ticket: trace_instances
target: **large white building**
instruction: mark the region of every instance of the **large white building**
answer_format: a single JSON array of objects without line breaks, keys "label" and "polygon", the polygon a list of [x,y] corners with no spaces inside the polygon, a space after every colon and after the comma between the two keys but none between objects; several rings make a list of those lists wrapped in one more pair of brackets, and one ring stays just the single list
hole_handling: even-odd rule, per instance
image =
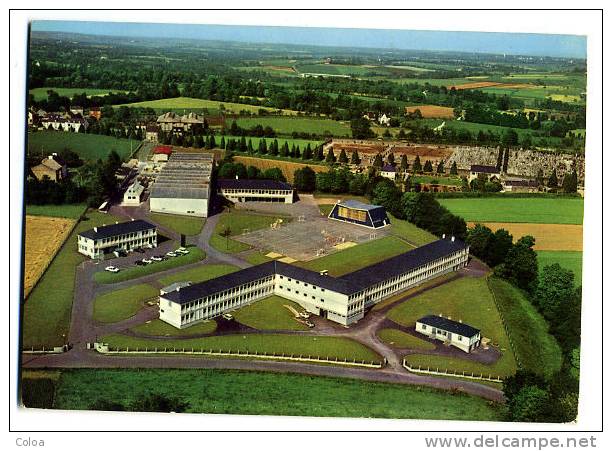
[{"label": "large white building", "polygon": [[150,210],[153,212],[202,217],[208,217],[210,193],[210,182],[213,163],[213,157],[212,153],[202,154],[179,153],[174,152],[157,177],[151,189],[150,200]]},{"label": "large white building", "polygon": [[145,247],[157,247],[157,231],[156,226],[140,219],[131,221],[98,227],[79,233],[77,238],[78,252],[87,256],[93,259],[105,257],[104,255],[109,254],[118,249],[122,249],[128,251],[138,248]]},{"label": "large white building", "polygon": [[245,179],[219,179],[217,182],[217,193],[220,195],[233,202],[248,202],[252,201],[267,202],[294,203],[294,192],[292,186],[287,183],[273,180]]},{"label": "large white building", "polygon": [[469,247],[462,242],[452,239],[441,239],[405,253],[337,278],[277,261],[272,261],[245,269],[220,277],[169,292],[160,296],[160,319],[178,328],[183,328],[217,316],[274,294],[296,302],[309,312],[344,325],[352,324],[363,317],[367,308],[402,291],[448,272],[460,269],[468,263]]}]

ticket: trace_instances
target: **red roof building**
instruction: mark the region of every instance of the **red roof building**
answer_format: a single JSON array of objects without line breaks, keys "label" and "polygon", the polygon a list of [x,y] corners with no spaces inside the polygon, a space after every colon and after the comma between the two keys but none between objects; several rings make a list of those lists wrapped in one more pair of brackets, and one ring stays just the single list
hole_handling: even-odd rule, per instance
[{"label": "red roof building", "polygon": [[154,154],[160,154],[171,155],[172,151],[172,146],[163,145],[159,145],[154,148],[153,151]]}]

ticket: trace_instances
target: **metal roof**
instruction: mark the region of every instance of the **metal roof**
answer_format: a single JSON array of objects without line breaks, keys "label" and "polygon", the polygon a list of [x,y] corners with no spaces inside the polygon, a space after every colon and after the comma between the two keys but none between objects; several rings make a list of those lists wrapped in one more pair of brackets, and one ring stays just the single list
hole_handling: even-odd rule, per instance
[{"label": "metal roof", "polygon": [[143,220],[134,220],[131,221],[98,227],[79,233],[79,235],[90,239],[96,240],[125,234],[153,229],[156,229],[156,226]]},{"label": "metal roof", "polygon": [[216,182],[219,189],[255,189],[278,190],[291,190],[293,189],[291,185],[284,182],[272,180],[250,179],[220,179]]},{"label": "metal roof", "polygon": [[379,205],[369,204],[364,203],[356,200],[344,200],[346,201],[339,202],[338,205],[349,208],[353,209],[364,210],[368,211],[377,209],[385,207],[383,207]]},{"label": "metal roof", "polygon": [[480,332],[480,330],[466,324],[462,323],[443,317],[443,316],[428,315],[417,320],[417,322],[441,329],[456,334],[467,337],[472,337]]}]

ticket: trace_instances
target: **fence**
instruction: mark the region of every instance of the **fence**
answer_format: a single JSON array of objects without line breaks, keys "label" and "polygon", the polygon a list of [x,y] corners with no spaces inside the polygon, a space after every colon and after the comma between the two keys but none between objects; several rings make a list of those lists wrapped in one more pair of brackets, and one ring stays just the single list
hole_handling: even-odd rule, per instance
[{"label": "fence", "polygon": [[129,354],[162,354],[201,355],[227,357],[251,358],[269,360],[284,360],[300,362],[319,363],[370,368],[382,368],[383,364],[380,362],[352,359],[344,359],[324,357],[308,355],[302,355],[266,352],[232,351],[208,349],[183,348],[167,347],[143,348],[112,348],[108,344],[98,343],[94,343],[94,349],[98,352],[106,355]]},{"label": "fence", "polygon": [[478,374],[473,372],[462,372],[454,371],[446,369],[440,370],[440,368],[433,369],[429,367],[425,368],[420,366],[416,367],[413,367],[407,364],[405,358],[403,361],[403,366],[409,371],[415,373],[431,374],[436,375],[481,380],[492,382],[502,383],[503,379],[498,376],[486,375],[483,373]]},{"label": "fence", "polygon": [[53,347],[45,348],[44,346],[41,348],[36,348],[32,347],[29,349],[23,349],[22,352],[24,354],[60,354],[66,351],[66,346],[57,347]]}]

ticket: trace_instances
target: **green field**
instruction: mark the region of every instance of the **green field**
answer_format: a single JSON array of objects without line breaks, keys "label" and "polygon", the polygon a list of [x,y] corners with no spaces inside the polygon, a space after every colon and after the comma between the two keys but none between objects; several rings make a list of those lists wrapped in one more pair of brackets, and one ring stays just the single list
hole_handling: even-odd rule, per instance
[{"label": "green field", "polygon": [[460,372],[473,373],[479,375],[495,377],[503,377],[511,375],[515,371],[500,371],[498,363],[491,366],[461,358],[427,354],[410,354],[405,357],[406,363],[414,367],[428,368],[433,370],[442,371],[446,370]]},{"label": "green field", "polygon": [[[239,113],[242,111],[247,111],[253,113],[257,113],[262,109],[270,112],[277,111],[277,109],[260,106],[237,103],[215,101],[211,100],[182,97],[174,98],[146,101],[127,104],[116,106],[122,106],[142,108],[151,108],[157,110],[194,109],[208,109],[221,110],[222,106],[226,112]],[[295,114],[295,112],[290,110],[282,110],[284,114]]]},{"label": "green field", "polygon": [[[489,289],[485,278],[478,278],[464,277],[428,291],[393,308],[388,312],[387,317],[399,324],[410,327],[414,327],[415,321],[423,316],[430,314],[449,316],[455,320],[461,320],[466,323],[481,330],[482,336],[491,339],[491,344],[498,346],[502,353],[502,357],[493,365],[487,366],[492,374],[504,376],[512,374],[516,371],[515,359],[492,295]],[[447,357],[439,357],[440,361],[436,366],[457,370],[454,360],[448,360],[446,367],[443,363]],[[476,369],[479,365],[467,360],[465,365],[469,366],[473,364]]]},{"label": "green field", "polygon": [[272,260],[271,258],[266,256],[265,254],[255,251],[242,256],[241,256],[244,260],[252,264],[252,265],[256,265],[267,262]]},{"label": "green field", "polygon": [[251,128],[257,125],[261,125],[264,127],[269,126],[277,133],[283,135],[289,135],[293,132],[315,133],[321,135],[329,133],[336,137],[349,137],[351,132],[349,125],[341,122],[328,119],[324,119],[305,117],[280,117],[277,116],[273,117],[240,118],[236,121],[238,126],[245,128]]},{"label": "green field", "polygon": [[421,246],[437,240],[439,238],[424,229],[419,228],[413,224],[405,220],[400,220],[389,214],[389,216],[391,223],[391,233],[417,246]]},{"label": "green field", "polygon": [[79,219],[86,209],[86,204],[66,204],[64,205],[26,205],[26,215],[55,217],[59,217],[73,219]]},{"label": "green field", "polygon": [[47,91],[51,90],[56,92],[59,96],[72,98],[75,94],[79,95],[85,93],[90,97],[93,96],[104,96],[110,93],[123,93],[127,91],[112,89],[84,88],[67,88],[45,87],[40,88],[36,88],[29,90],[29,93],[33,95],[35,101],[47,100],[48,96]]},{"label": "green field", "polygon": [[429,183],[444,185],[457,186],[461,186],[462,182],[461,178],[457,177],[432,176],[420,175],[415,175],[410,178],[412,184],[418,183],[423,184],[431,184]]},{"label": "green field", "polygon": [[198,283],[224,275],[238,270],[240,268],[225,264],[203,264],[203,265],[165,276],[158,279],[161,284],[165,286],[170,285],[176,282],[181,282],[188,281],[194,283]]},{"label": "green field", "polygon": [[274,295],[243,307],[233,313],[235,320],[245,325],[261,330],[308,330],[307,326],[296,321],[293,314],[283,305],[289,305],[299,312],[304,309],[297,304],[281,297]]},{"label": "green field", "polygon": [[515,347],[517,360],[521,362],[524,368],[533,372],[549,376],[560,369],[562,359],[561,350],[554,337],[548,333],[548,324],[520,290],[504,280],[492,276],[489,280],[489,285],[497,301],[497,305],[503,318]]},{"label": "green field", "polygon": [[[102,284],[116,283],[167,270],[173,268],[197,262],[205,258],[205,252],[196,247],[189,247],[190,253],[186,255],[180,255],[161,262],[154,262],[145,266],[138,266],[134,265],[127,268],[123,268],[117,273],[113,273],[101,270],[94,274],[94,282]],[[115,266],[121,266],[116,264]]]},{"label": "green field", "polygon": [[121,335],[111,335],[103,338],[103,342],[109,344],[111,348],[121,347],[138,348],[172,348],[189,350],[194,349],[234,351],[263,353],[264,352],[289,355],[317,356],[323,358],[353,359],[378,362],[382,359],[379,355],[360,343],[344,337],[319,337],[295,335],[271,334],[247,334],[245,335],[229,335],[192,339],[182,339],[152,340]]},{"label": "green field", "polygon": [[70,316],[73,301],[76,266],[87,258],[77,252],[77,237],[78,233],[115,220],[113,216],[92,211],[86,214],[87,220],[79,222],[26,300],[24,308],[23,333],[23,348],[47,346],[62,346],[68,333]]},{"label": "green field", "polygon": [[214,320],[203,321],[183,329],[179,329],[159,319],[156,319],[149,322],[137,326],[132,329],[135,332],[147,335],[154,336],[181,337],[188,337],[200,334],[204,334],[213,333],[216,329],[217,325]]},{"label": "green field", "polygon": [[540,269],[547,266],[557,263],[562,267],[571,270],[575,276],[575,283],[577,286],[582,284],[582,267],[583,253],[579,251],[537,251],[538,265]]},{"label": "green field", "polygon": [[94,134],[75,133],[58,131],[37,131],[35,132],[29,132],[27,140],[28,155],[32,156],[37,155],[42,157],[54,152],[60,152],[66,149],[73,151],[79,155],[84,161],[96,161],[99,159],[105,159],[110,152],[114,149],[125,161],[130,155],[131,151],[136,149],[140,143],[139,141]]},{"label": "green field", "polygon": [[541,198],[505,198],[495,197],[493,198],[470,198],[448,199],[442,198],[438,201],[454,214],[463,217],[466,221],[479,222],[496,222],[558,224],[582,224],[583,218],[584,201],[580,198],[553,198],[549,197]]},{"label": "green field", "polygon": [[[227,253],[236,253],[250,249],[250,245],[230,239],[232,236],[241,235],[246,229],[252,231],[268,227],[282,216],[269,216],[252,214],[236,210],[227,213],[223,213],[215,228],[215,230],[210,240],[210,245],[220,251]],[[231,233],[229,238],[221,236],[221,233],[228,228]],[[289,221],[291,218],[282,217],[283,221]]]},{"label": "green field", "polygon": [[[280,149],[286,142],[290,150],[293,145],[298,146],[302,152],[310,143],[312,151],[324,141],[316,140],[296,139],[287,137],[269,138],[249,136],[244,136],[248,146],[249,139],[250,140],[255,151],[257,151],[260,141],[265,140],[268,150],[276,138]],[[216,143],[219,145],[222,137],[225,137],[226,144],[229,139],[233,139],[238,142],[241,140],[242,136],[226,135],[215,136]],[[273,156],[269,154],[263,154],[265,155],[257,154],[261,157],[275,158],[282,159],[280,156]],[[287,160],[291,161],[302,162],[301,158],[294,159],[285,157],[281,160]],[[247,152],[241,152],[234,150],[235,154],[252,155]]]},{"label": "green field", "polygon": [[394,236],[388,236],[378,239],[372,240],[326,256],[305,262],[297,262],[295,265],[315,271],[328,270],[331,276],[339,276],[354,271],[381,261],[410,250],[414,248],[404,241]]},{"label": "green field", "polygon": [[151,213],[149,216],[152,221],[179,234],[184,234],[188,236],[192,235],[196,235],[200,233],[205,222],[205,218],[200,218],[158,213]]},{"label": "green field", "polygon": [[140,284],[128,288],[112,291],[99,296],[95,298],[94,303],[93,317],[96,321],[104,323],[112,323],[121,321],[129,318],[137,313],[144,305],[144,301],[159,294],[158,290],[151,286],[146,284]]},{"label": "green field", "polygon": [[425,350],[431,350],[435,349],[435,345],[426,341],[413,336],[405,332],[395,329],[382,329],[377,332],[378,337],[384,342],[392,346],[400,348],[405,348]]},{"label": "green field", "polygon": [[176,397],[189,403],[188,412],[219,414],[313,416],[332,417],[396,418],[499,421],[503,418],[501,408],[484,399],[456,392],[452,393],[424,387],[378,383],[353,379],[320,377],[303,375],[234,371],[230,370],[154,369],[126,370],[72,369],[63,371],[57,386],[54,408],[70,410],[88,410],[95,402],[103,400],[127,405],[150,393],[158,393],[171,397]]}]

